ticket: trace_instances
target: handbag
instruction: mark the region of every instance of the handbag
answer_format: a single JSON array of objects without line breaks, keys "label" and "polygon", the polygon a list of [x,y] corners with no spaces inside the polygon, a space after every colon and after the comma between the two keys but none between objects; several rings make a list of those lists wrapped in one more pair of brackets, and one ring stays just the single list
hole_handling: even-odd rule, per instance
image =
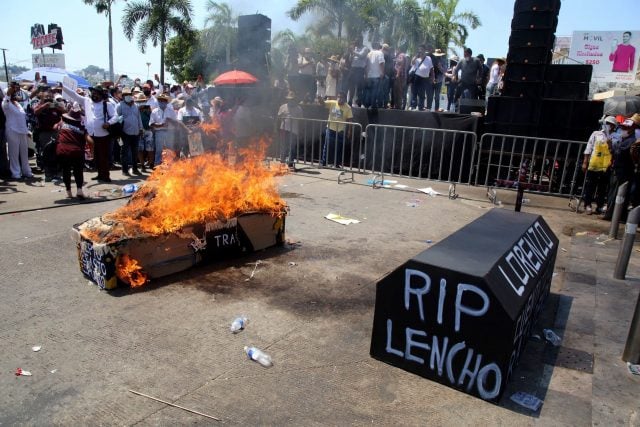
[{"label": "handbag", "polygon": [[408,84],[412,84],[415,80],[415,77],[416,71],[423,63],[426,58],[426,54],[425,56],[420,63],[415,69],[410,70],[408,74],[407,81]]}]

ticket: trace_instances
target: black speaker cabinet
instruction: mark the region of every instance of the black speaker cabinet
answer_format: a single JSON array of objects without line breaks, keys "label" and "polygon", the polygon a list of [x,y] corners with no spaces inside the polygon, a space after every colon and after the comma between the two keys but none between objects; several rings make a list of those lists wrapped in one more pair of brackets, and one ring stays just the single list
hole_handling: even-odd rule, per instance
[{"label": "black speaker cabinet", "polygon": [[544,81],[546,65],[534,64],[535,65],[513,63],[507,65],[505,73],[504,80],[519,82],[527,82]]},{"label": "black speaker cabinet", "polygon": [[238,17],[237,48],[239,53],[251,51],[269,51],[271,39],[271,19],[261,14],[243,15]]},{"label": "black speaker cabinet", "polygon": [[525,82],[505,81],[502,93],[504,96],[525,98],[540,99],[543,97],[544,87],[544,82]]},{"label": "black speaker cabinet", "polygon": [[486,104],[484,100],[476,99],[470,99],[460,98],[457,108],[458,110],[457,112],[461,114],[470,114],[473,112],[485,113]]},{"label": "black speaker cabinet", "polygon": [[504,123],[524,125],[538,125],[540,110],[541,101],[534,99],[529,99],[517,97],[499,96],[491,96],[488,101],[486,123]]},{"label": "black speaker cabinet", "polygon": [[589,83],[575,82],[544,82],[544,88],[543,97],[548,98],[574,100],[587,100],[589,92]]},{"label": "black speaker cabinet", "polygon": [[514,13],[528,12],[551,11],[557,13],[559,12],[561,4],[560,0],[516,0],[514,6]]},{"label": "black speaker cabinet", "polygon": [[604,102],[600,101],[571,100],[555,99],[543,99],[540,117],[540,125],[555,127],[580,128],[587,128],[593,131],[599,127],[599,121],[603,114]]},{"label": "black speaker cabinet", "polygon": [[546,69],[544,80],[554,82],[584,82],[588,83],[591,81],[593,66],[591,65],[575,64],[568,65],[562,64],[549,64]]},{"label": "black speaker cabinet", "polygon": [[515,14],[512,20],[511,26],[512,30],[519,30],[530,29],[528,30],[538,29],[542,30],[546,29],[555,31],[558,22],[557,13],[552,11],[543,11],[539,12],[523,12]]},{"label": "black speaker cabinet", "polygon": [[513,47],[509,49],[507,57],[507,64],[545,64],[545,65],[550,63],[552,58],[552,53],[550,49],[543,47],[531,47],[513,48]]},{"label": "black speaker cabinet", "polygon": [[555,38],[554,31],[549,29],[539,30],[531,30],[528,29],[524,30],[512,30],[509,40],[509,48],[530,47],[544,47],[550,50],[553,48]]}]

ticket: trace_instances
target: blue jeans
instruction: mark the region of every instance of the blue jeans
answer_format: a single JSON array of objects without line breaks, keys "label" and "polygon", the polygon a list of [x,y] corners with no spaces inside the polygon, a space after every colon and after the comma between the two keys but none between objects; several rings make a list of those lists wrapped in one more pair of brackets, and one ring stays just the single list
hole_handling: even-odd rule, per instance
[{"label": "blue jeans", "polygon": [[328,162],[339,168],[342,164],[342,157],[344,141],[344,131],[339,132],[326,128],[325,137],[321,157],[321,165],[326,166]]},{"label": "blue jeans", "polygon": [[364,102],[364,106],[368,108],[371,107],[375,108],[382,107],[379,104],[380,95],[381,87],[381,78],[367,78],[366,81],[365,87]]}]

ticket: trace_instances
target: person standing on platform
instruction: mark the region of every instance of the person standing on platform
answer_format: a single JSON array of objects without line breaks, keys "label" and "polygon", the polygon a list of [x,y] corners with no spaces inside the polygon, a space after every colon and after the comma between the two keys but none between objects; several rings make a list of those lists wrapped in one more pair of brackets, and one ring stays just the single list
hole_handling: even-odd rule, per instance
[{"label": "person standing on platform", "polygon": [[420,111],[424,111],[425,107],[425,100],[427,85],[434,83],[434,74],[432,61],[426,52],[426,45],[420,45],[416,55],[412,61],[412,67],[409,73],[414,72],[415,74],[412,84],[411,93],[411,107]]},{"label": "person standing on platform", "polygon": [[363,42],[362,37],[358,37],[352,44],[348,53],[347,61],[349,64],[349,69],[347,89],[348,93],[348,105],[353,106],[354,101],[357,97],[357,105],[361,107],[364,101],[365,79],[365,68],[367,60],[367,56],[369,52],[369,48],[363,46]]},{"label": "person standing on platform", "polygon": [[445,64],[442,63],[447,59],[443,57],[446,55],[441,49],[435,49],[431,57],[433,62],[433,65],[435,82],[432,86],[432,92],[430,97],[428,91],[427,96],[427,106],[429,110],[432,104],[429,98],[433,99],[433,111],[441,111],[440,106],[440,97],[445,75]]},{"label": "person standing on platform", "polygon": [[406,108],[406,95],[407,75],[407,71],[409,67],[407,56],[403,49],[399,48],[397,51],[394,61],[394,68],[393,93],[392,98],[393,104],[393,108],[403,110]]},{"label": "person standing on platform", "polygon": [[[329,109],[329,115],[321,157],[321,165],[326,166],[330,159],[334,160],[333,164],[338,168],[342,167],[342,159],[345,136],[349,139],[351,130],[345,122],[351,122],[353,118],[352,110],[346,101],[346,94],[342,91],[337,94],[337,100],[328,100],[324,102],[325,107]],[[335,151],[335,159],[333,156]]]},{"label": "person standing on platform", "polygon": [[455,69],[457,65],[459,60],[458,56],[454,55],[449,60],[449,66],[445,74],[445,83],[447,90],[447,111],[451,112],[455,110],[455,95],[457,88],[458,84],[456,79],[454,79],[455,73]]},{"label": "person standing on platform", "polygon": [[491,66],[489,74],[489,79],[486,88],[486,102],[488,103],[489,97],[494,95],[497,93],[498,85],[500,81],[501,77],[501,73],[502,67],[506,62],[505,58],[496,58]]},{"label": "person standing on platform", "polygon": [[[457,106],[460,98],[478,99],[478,86],[482,79],[482,72],[483,70],[481,62],[476,58],[472,56],[472,50],[469,48],[464,48],[464,57],[458,64],[454,70],[454,79],[458,81],[458,85],[455,96],[455,102]],[[458,71],[461,71],[460,77],[458,80]]]}]

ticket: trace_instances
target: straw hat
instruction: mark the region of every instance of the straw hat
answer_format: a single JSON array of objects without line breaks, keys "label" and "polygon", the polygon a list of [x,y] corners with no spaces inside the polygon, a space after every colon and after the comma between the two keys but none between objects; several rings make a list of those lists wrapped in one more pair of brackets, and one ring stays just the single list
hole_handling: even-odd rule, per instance
[{"label": "straw hat", "polygon": [[158,95],[157,94],[156,98],[158,101],[162,101],[167,102],[170,100],[169,96],[164,93],[162,93]]},{"label": "straw hat", "polygon": [[336,55],[332,55],[332,56],[328,58],[328,61],[335,62],[333,63],[338,63],[339,61],[338,56]]},{"label": "straw hat", "polygon": [[438,57],[447,55],[447,54],[440,49],[435,49],[435,51],[433,53],[434,56],[438,56]]},{"label": "straw hat", "polygon": [[147,101],[148,100],[146,96],[142,93],[137,93],[139,94],[134,95],[134,101],[137,103],[142,103]]},{"label": "straw hat", "polygon": [[289,91],[285,97],[286,100],[292,100],[296,99],[295,93],[293,91]]},{"label": "straw hat", "polygon": [[632,116],[631,116],[630,120],[634,122],[635,125],[640,127],[640,114],[636,113]]}]

